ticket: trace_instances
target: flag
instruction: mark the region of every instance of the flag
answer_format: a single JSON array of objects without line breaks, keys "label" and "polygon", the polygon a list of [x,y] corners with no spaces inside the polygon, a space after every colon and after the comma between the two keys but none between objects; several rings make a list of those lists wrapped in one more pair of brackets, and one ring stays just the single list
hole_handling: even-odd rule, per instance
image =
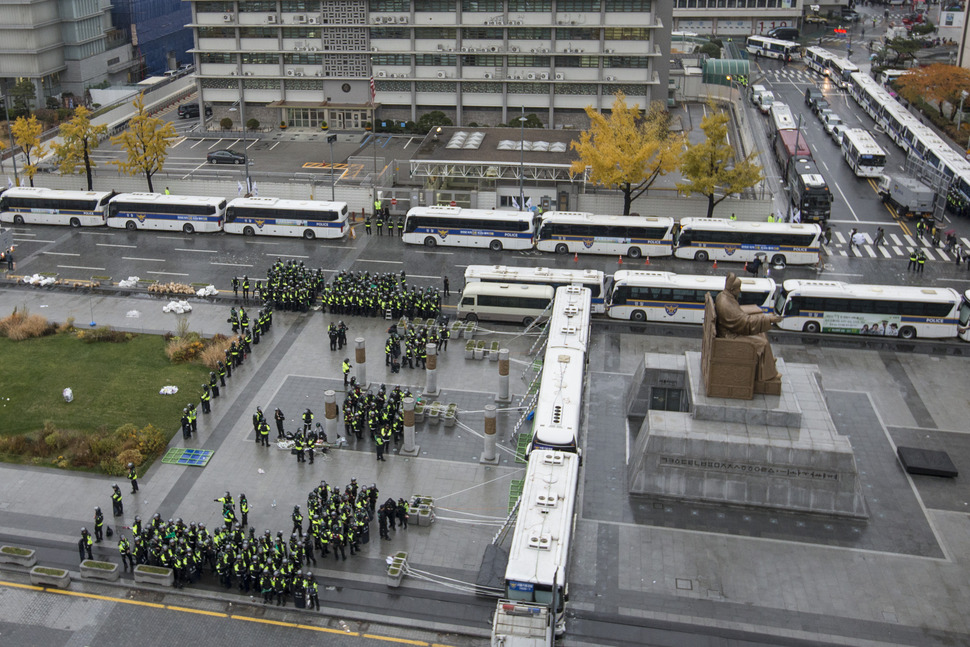
[{"label": "flag", "polygon": [[528,210],[532,210],[533,208],[531,197],[530,197],[526,199],[525,205],[525,209]]},{"label": "flag", "polygon": [[14,184],[10,177],[8,175],[8,188],[13,188],[14,186]]},{"label": "flag", "polygon": [[242,195],[243,191],[243,186],[241,182],[237,181],[237,195]]},{"label": "flag", "polygon": [[515,210],[519,210],[519,205],[517,200],[514,196],[511,198],[513,207]]},{"label": "flag", "polygon": [[252,182],[252,192],[253,196],[258,197],[259,193],[259,190],[255,182]]},{"label": "flag", "polygon": [[376,100],[376,87],[373,75],[371,75],[369,82],[370,91],[371,93],[371,103],[373,104]]}]

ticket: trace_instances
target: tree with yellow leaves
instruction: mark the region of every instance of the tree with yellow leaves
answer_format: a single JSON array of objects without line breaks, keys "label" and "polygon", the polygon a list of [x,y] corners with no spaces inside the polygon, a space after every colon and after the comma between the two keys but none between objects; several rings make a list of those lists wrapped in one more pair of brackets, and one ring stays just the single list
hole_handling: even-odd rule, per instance
[{"label": "tree with yellow leaves", "polygon": [[31,186],[33,186],[33,180],[38,170],[36,160],[43,157],[47,151],[41,142],[41,135],[43,131],[43,126],[33,114],[28,117],[18,117],[11,127],[12,132],[16,145],[22,149],[26,158],[26,163],[22,171],[28,178]]},{"label": "tree with yellow leaves", "polygon": [[60,125],[62,143],[53,145],[55,152],[59,159],[59,169],[64,174],[73,174],[78,165],[83,163],[87,180],[87,187],[89,191],[93,190],[92,168],[94,165],[90,158],[90,151],[98,146],[101,137],[107,133],[107,125],[94,126],[91,122],[91,113],[85,106],[79,106],[75,111],[73,119]]},{"label": "tree with yellow leaves", "polygon": [[111,137],[111,142],[119,145],[127,152],[127,159],[109,162],[118,167],[119,172],[128,175],[145,174],[148,184],[149,192],[154,192],[152,180],[153,175],[163,169],[170,143],[178,137],[173,124],[147,114],[144,105],[143,95],[139,95],[133,102],[137,112],[129,121],[127,129],[115,136]]},{"label": "tree with yellow leaves", "polygon": [[903,97],[912,103],[917,103],[920,99],[930,102],[937,103],[940,116],[945,118],[944,109],[944,103],[948,102],[951,108],[949,117],[950,121],[955,118],[961,99],[961,91],[970,90],[970,70],[958,66],[939,63],[935,63],[924,67],[914,68],[906,74],[902,75],[896,82]]},{"label": "tree with yellow leaves", "polygon": [[571,142],[571,148],[577,151],[580,159],[573,162],[570,171],[577,174],[590,167],[590,180],[598,185],[619,189],[624,195],[624,216],[630,213],[632,202],[642,195],[660,177],[678,167],[684,138],[669,131],[670,115],[660,102],[653,102],[645,116],[641,113],[638,103],[628,107],[623,92],[617,92],[610,114],[606,116],[589,106],[585,110],[591,122],[590,129],[581,133],[580,140]]},{"label": "tree with yellow leaves", "polygon": [[700,124],[706,136],[704,141],[689,145],[683,155],[683,160],[680,170],[684,181],[676,184],[678,191],[687,196],[696,192],[709,198],[706,217],[711,218],[715,207],[726,198],[755,185],[763,178],[762,167],[754,162],[757,154],[753,153],[738,161],[733,148],[727,142],[728,115],[723,110],[718,110],[713,102],[708,104],[709,111]]}]

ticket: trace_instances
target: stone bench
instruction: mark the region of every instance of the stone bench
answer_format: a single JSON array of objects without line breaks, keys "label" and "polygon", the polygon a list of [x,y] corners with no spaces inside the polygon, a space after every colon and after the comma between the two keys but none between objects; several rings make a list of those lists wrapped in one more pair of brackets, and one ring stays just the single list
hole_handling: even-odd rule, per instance
[{"label": "stone bench", "polygon": [[114,582],[120,580],[120,574],[119,565],[108,562],[93,560],[83,560],[80,566],[80,574],[83,579],[101,580]]},{"label": "stone bench", "polygon": [[136,583],[140,583],[155,584],[160,586],[171,587],[174,585],[174,573],[172,569],[164,567],[149,566],[140,564],[135,566],[134,573],[134,579]]},{"label": "stone bench", "polygon": [[28,568],[35,566],[36,562],[36,555],[34,550],[5,545],[0,548],[0,563],[14,564],[20,566]]},{"label": "stone bench", "polygon": [[56,568],[38,566],[34,566],[31,570],[29,575],[31,584],[38,586],[51,586],[65,589],[69,587],[71,582],[70,574],[67,570]]}]

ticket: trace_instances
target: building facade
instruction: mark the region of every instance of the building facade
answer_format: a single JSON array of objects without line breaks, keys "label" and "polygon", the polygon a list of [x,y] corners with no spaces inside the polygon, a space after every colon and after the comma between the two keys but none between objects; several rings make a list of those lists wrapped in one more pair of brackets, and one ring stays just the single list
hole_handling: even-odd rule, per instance
[{"label": "building facade", "polygon": [[192,20],[191,6],[181,0],[111,0],[112,21],[132,44],[140,61],[140,68],[134,81],[150,76],[162,75],[167,70],[175,69],[178,65],[192,62],[192,56],[188,53],[193,44],[193,32],[187,26]]},{"label": "building facade", "polygon": [[[701,35],[715,35],[721,37],[744,37],[754,34],[764,34],[777,27],[800,27],[802,16],[806,8],[804,0],[673,0],[673,30],[691,32]],[[839,3],[814,1],[809,4],[820,5],[820,11]]]},{"label": "building facade", "polygon": [[192,0],[198,87],[203,102],[219,104],[245,100],[247,113],[263,121],[278,119],[293,127],[318,127],[324,120],[333,128],[359,128],[369,121],[405,122],[439,109],[459,125],[475,122],[492,125],[516,118],[523,111],[537,114],[546,125],[557,127],[585,124],[584,107],[609,108],[618,89],[642,106],[654,100],[667,101],[671,3],[643,0]]}]

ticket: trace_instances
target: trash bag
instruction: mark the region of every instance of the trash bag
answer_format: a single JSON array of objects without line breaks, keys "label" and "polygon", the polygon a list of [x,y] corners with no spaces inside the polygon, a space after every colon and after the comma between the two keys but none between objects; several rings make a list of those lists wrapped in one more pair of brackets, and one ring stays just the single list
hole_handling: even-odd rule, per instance
[{"label": "trash bag", "polygon": [[63,397],[65,401],[69,403],[73,401],[73,392],[71,388],[65,388],[62,392]]},{"label": "trash bag", "polygon": [[110,526],[106,526],[106,535],[109,539],[113,537],[114,533],[111,527]]}]

